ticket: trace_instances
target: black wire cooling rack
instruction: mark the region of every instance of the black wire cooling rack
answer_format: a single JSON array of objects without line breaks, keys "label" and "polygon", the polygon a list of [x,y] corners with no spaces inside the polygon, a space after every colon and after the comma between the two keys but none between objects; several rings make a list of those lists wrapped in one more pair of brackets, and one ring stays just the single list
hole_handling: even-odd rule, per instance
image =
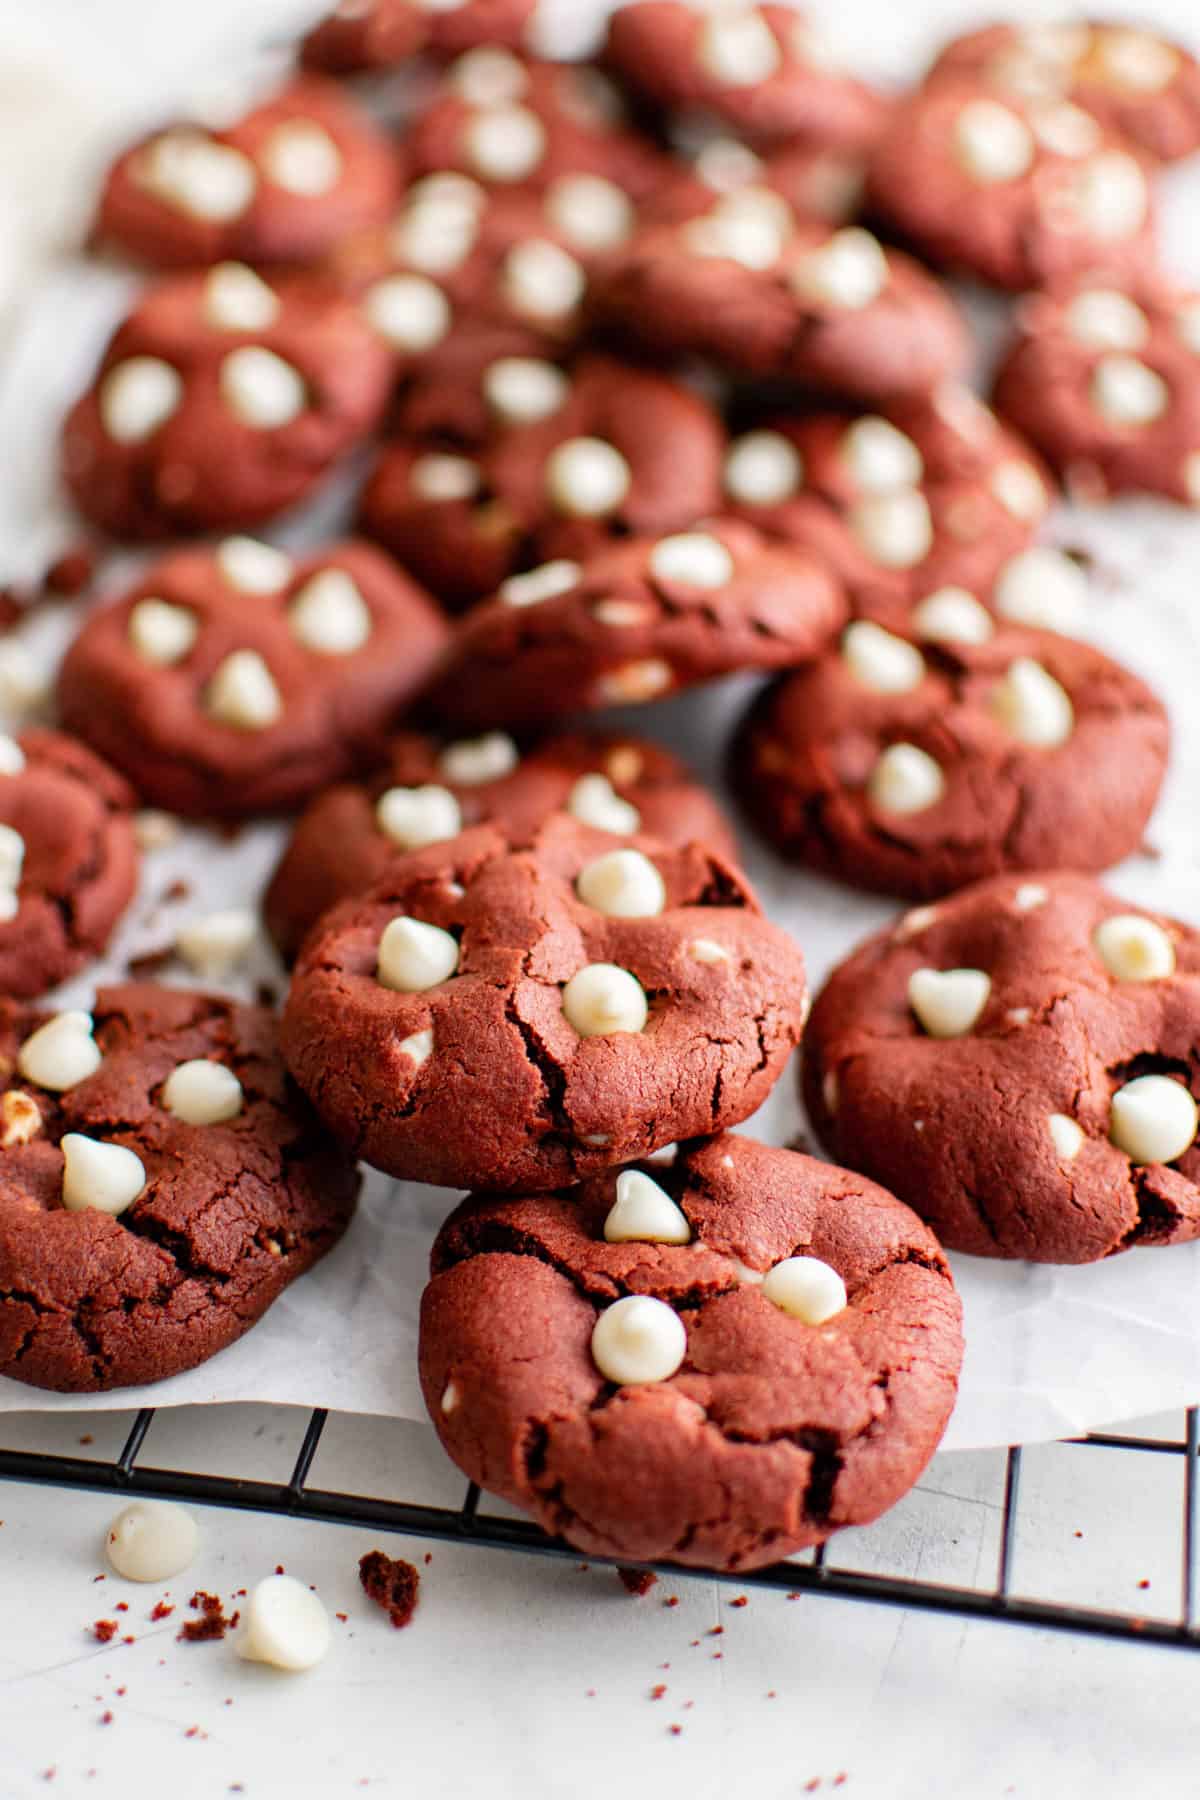
[{"label": "black wire cooling rack", "polygon": [[[1012,1569],[1020,1518],[1022,1451],[1016,1447],[1007,1452],[996,1583],[991,1587],[963,1587],[837,1566],[835,1541],[806,1561],[787,1561],[747,1574],[702,1576],[738,1585],[815,1594],[1161,1646],[1200,1650],[1200,1588],[1196,1579],[1200,1547],[1200,1486],[1196,1475],[1200,1445],[1200,1407],[1187,1411],[1184,1436],[1172,1439],[1096,1432],[1067,1442],[1139,1455],[1184,1458],[1184,1477],[1179,1534],[1180,1612],[1176,1621],[1071,1605],[1012,1592]],[[156,1409],[139,1410],[118,1458],[108,1462],[40,1452],[0,1449],[0,1479],[190,1502],[577,1561],[579,1552],[528,1523],[482,1512],[480,1488],[469,1483],[462,1504],[456,1508],[332,1491],[310,1485],[308,1477],[329,1416],[325,1408],[311,1411],[289,1480],[278,1483],[143,1466],[138,1460]],[[701,1573],[671,1566],[657,1570],[674,1581]]]}]

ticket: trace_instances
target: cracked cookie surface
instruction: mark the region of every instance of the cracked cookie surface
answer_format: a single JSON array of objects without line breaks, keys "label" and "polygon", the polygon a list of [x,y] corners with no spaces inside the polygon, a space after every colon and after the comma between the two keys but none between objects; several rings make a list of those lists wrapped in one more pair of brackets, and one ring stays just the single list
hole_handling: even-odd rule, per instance
[{"label": "cracked cookie surface", "polygon": [[[618,1190],[615,1170],[566,1193],[522,1198],[472,1195],[448,1219],[435,1243],[422,1310],[419,1368],[427,1407],[447,1452],[473,1481],[531,1512],[543,1527],[590,1553],[731,1569],[756,1567],[823,1540],[839,1527],[868,1522],[907,1492],[933,1453],[952,1408],[962,1351],[959,1301],[937,1243],[909,1209],[870,1182],[802,1155],[728,1134],[681,1146],[673,1164],[644,1167],[686,1219],[689,1242],[605,1241],[605,1223]],[[678,1371],[665,1380],[618,1386],[605,1379],[592,1357],[591,1337],[604,1308],[630,1295],[652,1296],[674,1309],[686,1330],[686,1351]],[[762,1275],[793,1255],[820,1259],[844,1281],[847,1305],[818,1326],[789,1315],[763,1293]]]}]

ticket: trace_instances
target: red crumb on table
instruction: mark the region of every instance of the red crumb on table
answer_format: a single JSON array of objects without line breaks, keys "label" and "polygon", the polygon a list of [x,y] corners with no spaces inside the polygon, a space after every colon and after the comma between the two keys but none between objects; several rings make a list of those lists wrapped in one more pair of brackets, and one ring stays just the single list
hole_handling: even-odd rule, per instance
[{"label": "red crumb on table", "polygon": [[115,1610],[119,1612],[126,1612],[130,1609],[127,1602],[120,1602],[116,1603]]},{"label": "red crumb on table", "polygon": [[185,1622],[177,1636],[177,1642],[198,1642],[223,1639],[228,1631],[236,1626],[240,1617],[238,1611],[226,1618],[220,1597],[198,1590],[188,1602],[189,1606],[201,1614],[199,1618]]},{"label": "red crumb on table", "polygon": [[394,1628],[401,1629],[410,1623],[417,1605],[420,1576],[416,1568],[406,1561],[390,1558],[380,1550],[374,1550],[361,1557],[359,1564],[359,1579],[365,1593],[388,1614]]},{"label": "red crumb on table", "polygon": [[158,1622],[172,1615],[175,1609],[174,1605],[165,1601],[159,1601],[152,1610],[149,1617],[152,1622]]},{"label": "red crumb on table", "polygon": [[838,1773],[833,1779],[833,1786],[836,1788],[844,1785],[848,1778],[847,1773],[843,1771]]},{"label": "red crumb on table", "polygon": [[285,1571],[284,1565],[280,1564],[276,1564],[274,1572],[277,1575],[283,1575]]},{"label": "red crumb on table", "polygon": [[93,1576],[93,1584],[104,1581],[107,1576],[103,1573]]},{"label": "red crumb on table", "polygon": [[99,1619],[94,1622],[91,1628],[93,1634],[99,1643],[108,1643],[115,1637],[118,1628],[116,1620]]},{"label": "red crumb on table", "polygon": [[682,1734],[682,1726],[677,1723],[671,1723],[668,1728],[670,1734],[677,1737]]},{"label": "red crumb on table", "polygon": [[664,1598],[662,1603],[665,1608],[673,1608],[679,1605],[679,1595],[669,1595]]},{"label": "red crumb on table", "polygon": [[430,1552],[425,1552],[423,1560],[426,1566],[430,1565],[433,1559],[433,1554]]},{"label": "red crumb on table", "polygon": [[1148,1590],[1151,1584],[1149,1579],[1144,1578],[1138,1581],[1137,1586],[1139,1590]]},{"label": "red crumb on table", "polygon": [[794,1601],[798,1600],[802,1597],[799,1591],[787,1592],[786,1599],[790,1601]]},{"label": "red crumb on table", "polygon": [[114,1719],[114,1715],[111,1710],[107,1710],[99,1716],[99,1723],[106,1726],[112,1723]]},{"label": "red crumb on table", "polygon": [[136,1642],[136,1636],[129,1634],[131,1635],[124,1635],[121,1640],[123,1644],[131,1645]]},{"label": "red crumb on table", "polygon": [[349,1617],[347,1613],[343,1611],[335,1612],[335,1617],[341,1622],[347,1622]]},{"label": "red crumb on table", "polygon": [[652,1572],[622,1567],[617,1570],[618,1577],[622,1585],[629,1594],[635,1596],[645,1596],[657,1583],[658,1577]]},{"label": "red crumb on table", "polygon": [[718,1624],[708,1630],[706,1635],[711,1636],[716,1636],[723,1635],[724,1631],[724,1627]]},{"label": "red crumb on table", "polygon": [[591,1698],[596,1696],[597,1691],[593,1688],[590,1688],[585,1691],[585,1697]]},{"label": "red crumb on table", "polygon": [[88,1433],[79,1437],[78,1441],[80,1445],[86,1446],[94,1443],[94,1438],[92,1434]]},{"label": "red crumb on table", "polygon": [[652,1687],[650,1691],[649,1698],[653,1701],[659,1700],[667,1693],[667,1688],[665,1684],[659,1683]]},{"label": "red crumb on table", "polygon": [[744,1595],[740,1595],[730,1600],[728,1603],[732,1608],[739,1609],[748,1606],[748,1596]]}]

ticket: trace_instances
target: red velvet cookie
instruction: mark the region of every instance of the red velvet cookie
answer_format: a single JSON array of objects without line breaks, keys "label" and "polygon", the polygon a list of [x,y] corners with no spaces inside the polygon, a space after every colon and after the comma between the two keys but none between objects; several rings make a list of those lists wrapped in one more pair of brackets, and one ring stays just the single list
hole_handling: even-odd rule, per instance
[{"label": "red velvet cookie", "polygon": [[359,1181],[353,1165],[323,1134],[288,1079],[277,1052],[275,1020],[266,1009],[147,984],[102,989],[93,1013],[34,1014],[7,1001],[0,1005],[0,1043],[9,1075],[0,1100],[0,1372],[40,1388],[82,1393],[157,1381],[196,1366],[244,1334],[287,1286],[336,1244],[352,1217]]},{"label": "red velvet cookie", "polygon": [[72,498],[87,518],[118,536],[147,539],[268,520],[309,495],[336,462],[374,428],[385,406],[391,374],[390,356],[351,301],[321,286],[295,281],[269,283],[241,264],[220,264],[205,273],[172,277],[146,291],[109,342],[96,376],[64,422],[62,468]]},{"label": "red velvet cookie", "polygon": [[197,124],[179,123],[153,133],[119,156],[104,185],[95,230],[99,237],[157,266],[204,265],[230,258],[255,264],[311,262],[320,258],[346,233],[385,220],[399,190],[400,170],[395,149],[339,85],[310,78],[298,80],[229,127],[211,131]]},{"label": "red velvet cookie", "polygon": [[473,1481],[532,1513],[543,1527],[587,1553],[728,1569],[755,1568],[822,1541],[839,1528],[870,1522],[911,1488],[936,1448],[953,1406],[962,1353],[960,1304],[938,1245],[910,1210],[874,1184],[811,1158],[730,1134],[683,1146],[672,1165],[604,1173],[565,1193],[532,1197],[471,1196],[449,1217],[436,1240],[422,1311],[420,1366],[425,1402],[447,1453]]},{"label": "red velvet cookie", "polygon": [[997,375],[996,405],[1031,437],[1081,498],[1096,501],[1126,490],[1148,490],[1194,505],[1200,502],[1200,293],[1183,291],[1152,270],[1136,275],[1096,272],[1023,299],[1017,311],[1019,334]]},{"label": "red velvet cookie", "polygon": [[1087,644],[1030,629],[1005,628],[983,643],[915,642],[861,620],[844,632],[839,648],[763,693],[752,706],[733,750],[733,772],[742,800],[764,834],[785,853],[858,885],[916,897],[936,896],[1003,869],[1105,868],[1137,850],[1161,784],[1168,748],[1168,722],[1160,701],[1137,677]]},{"label": "red velvet cookie", "polygon": [[232,818],[296,806],[318,788],[380,758],[400,712],[425,681],[448,636],[445,618],[422,591],[373,547],[350,540],[293,560],[276,549],[245,539],[230,539],[215,548],[178,551],[150,568],[129,594],[89,615],[61,667],[57,696],[64,721],[126,773],[147,801],[183,815]]},{"label": "red velvet cookie", "polygon": [[871,161],[867,196],[880,217],[936,263],[964,269],[1004,288],[1022,289],[1101,264],[1132,272],[1154,256],[1150,164],[1123,140],[1109,135],[1091,114],[1068,102],[997,92],[974,75],[945,74],[897,107]]},{"label": "red velvet cookie", "polygon": [[480,826],[396,860],[368,895],[335,907],[312,933],[297,960],[281,1037],[289,1067],[330,1129],[364,1159],[398,1177],[449,1186],[537,1190],[569,1183],[685,1136],[723,1128],[748,1116],[770,1092],[800,1034],[806,1003],[803,961],[794,941],[765,918],[744,877],[700,844],[671,848],[642,836],[614,850],[612,836],[559,814],[519,848],[493,826]]},{"label": "red velvet cookie", "polygon": [[1168,1244],[1200,1237],[1200,1150],[1196,1145],[1200,1003],[1200,935],[1186,925],[1133,908],[1082,875],[1051,874],[1018,881],[1010,876],[979,883],[935,907],[922,907],[871,939],[835,971],[815,1005],[804,1043],[804,1094],[810,1117],[830,1151],[909,1200],[948,1246],[981,1255],[1069,1263],[1091,1262],[1136,1245]]},{"label": "red velvet cookie", "polygon": [[842,590],[821,561],[796,548],[768,543],[749,525],[729,519],[655,540],[639,538],[599,553],[581,564],[561,559],[505,581],[495,598],[473,610],[460,626],[438,676],[421,703],[428,715],[466,728],[523,727],[550,722],[577,711],[660,699],[669,693],[733,672],[788,667],[817,655],[846,617]]},{"label": "red velvet cookie", "polygon": [[338,75],[393,68],[426,50],[441,55],[457,55],[478,45],[520,46],[537,0],[442,0],[434,6],[419,0],[343,0],[305,35],[299,50],[302,65]]},{"label": "red velvet cookie", "polygon": [[81,743],[52,730],[28,729],[17,739],[0,736],[0,993],[21,998],[36,996],[59,983],[101,952],[135,891],[138,861],[132,826],[133,792],[119,776]]},{"label": "red velvet cookie", "polygon": [[365,892],[401,853],[452,837],[468,826],[492,823],[519,842],[527,840],[554,812],[565,811],[591,828],[612,833],[620,842],[640,831],[672,846],[701,841],[730,862],[739,858],[735,836],[716,802],[675,755],[656,743],[615,734],[555,736],[535,743],[523,753],[511,737],[496,731],[480,738],[446,743],[410,732],[391,741],[386,766],[366,784],[333,786],[316,797],[299,820],[264,898],[264,913],[273,938],[286,958],[292,958],[315,920],[337,902]]}]

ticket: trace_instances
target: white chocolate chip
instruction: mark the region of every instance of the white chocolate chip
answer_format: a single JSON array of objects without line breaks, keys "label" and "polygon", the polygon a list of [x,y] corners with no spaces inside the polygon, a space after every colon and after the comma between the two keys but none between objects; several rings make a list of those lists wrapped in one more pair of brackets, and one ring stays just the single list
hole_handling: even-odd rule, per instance
[{"label": "white chocolate chip", "polygon": [[465,457],[443,453],[432,452],[417,458],[411,467],[409,479],[411,490],[422,499],[437,503],[469,500],[480,490],[481,478],[477,463]]},{"label": "white chocolate chip", "polygon": [[1138,914],[1116,914],[1103,920],[1093,933],[1093,945],[1109,973],[1121,981],[1149,981],[1163,979],[1173,974],[1176,966],[1175,948],[1169,934],[1154,920]]},{"label": "white chocolate chip", "polygon": [[1179,56],[1172,46],[1159,37],[1137,29],[1107,27],[1096,32],[1096,50],[1108,79],[1113,85],[1137,93],[1156,93],[1167,87],[1175,77],[1179,64]]},{"label": "white chocolate chip", "polygon": [[1132,351],[1142,348],[1149,335],[1149,322],[1144,312],[1128,295],[1114,289],[1088,288],[1074,296],[1065,310],[1066,327],[1073,340],[1089,348],[1119,351]]},{"label": "white chocolate chip", "polygon": [[483,44],[460,55],[446,72],[446,82],[470,106],[480,108],[500,106],[517,101],[526,93],[528,85],[527,71],[519,58],[500,46]]},{"label": "white chocolate chip", "polygon": [[69,1010],[57,1014],[31,1034],[23,1043],[17,1057],[17,1070],[27,1081],[52,1092],[64,1092],[96,1073],[102,1062],[102,1054],[93,1037],[93,1018],[85,1011]]},{"label": "white chocolate chip", "polygon": [[682,1245],[691,1241],[691,1228],[682,1210],[661,1186],[640,1170],[626,1170],[617,1176],[615,1202],[607,1216],[603,1228],[605,1240],[611,1244],[634,1241]]},{"label": "white chocolate chip", "polygon": [[8,734],[0,733],[0,775],[12,777],[21,774],[26,766],[25,756],[17,740]]},{"label": "white chocolate chip", "polygon": [[12,827],[0,824],[0,921],[8,921],[16,917],[19,909],[18,887],[26,852],[26,847],[23,837]]},{"label": "white chocolate chip", "polygon": [[785,1313],[811,1326],[822,1325],[843,1311],[847,1303],[847,1293],[844,1281],[837,1271],[821,1259],[807,1255],[795,1255],[775,1264],[762,1278],[761,1291],[765,1299]]},{"label": "white chocolate chip", "polygon": [[1061,1160],[1070,1161],[1077,1156],[1084,1142],[1084,1133],[1075,1120],[1064,1114],[1052,1113],[1047,1116],[1047,1127],[1056,1153]]},{"label": "white chocolate chip", "polygon": [[172,815],[158,809],[143,809],[134,815],[134,835],[139,849],[147,853],[166,848],[178,840],[181,828],[177,819]]},{"label": "white chocolate chip", "polygon": [[1038,909],[1049,900],[1048,889],[1038,884],[1029,883],[1019,886],[1014,895],[1014,905],[1017,911],[1026,912]]},{"label": "white chocolate chip", "polygon": [[917,746],[900,742],[888,746],[877,761],[867,784],[867,794],[873,805],[881,811],[903,815],[924,811],[941,800],[945,791],[945,778],[937,762]]},{"label": "white chocolate chip", "polygon": [[918,635],[926,641],[977,644],[986,643],[994,633],[993,621],[986,608],[965,589],[948,586],[929,595],[914,608],[911,622]]},{"label": "white chocolate chip", "polygon": [[105,1544],[107,1558],[115,1573],[126,1580],[149,1583],[165,1582],[180,1574],[193,1562],[199,1548],[199,1532],[195,1519],[185,1508],[172,1502],[138,1499],[125,1506],[116,1516],[109,1527]]},{"label": "white chocolate chip", "polygon": [[260,153],[260,161],[268,177],[275,185],[295,194],[312,197],[328,193],[338,184],[342,173],[343,159],[336,143],[324,128],[310,120],[291,120],[280,124],[269,135]]},{"label": "white chocolate chip", "polygon": [[498,780],[512,772],[520,762],[520,753],[514,740],[506,733],[494,730],[475,739],[461,741],[445,746],[438,759],[439,772],[448,780],[460,785],[472,786]]},{"label": "white chocolate chip", "polygon": [[458,1388],[454,1382],[450,1381],[446,1385],[441,1396],[440,1407],[443,1414],[452,1413],[460,1403],[461,1396]]},{"label": "white chocolate chip", "polygon": [[1092,403],[1108,423],[1118,426],[1140,427],[1152,423],[1164,415],[1170,403],[1170,391],[1166,382],[1157,372],[1133,357],[1113,354],[1103,357],[1093,371],[1091,386]]},{"label": "white chocolate chip", "polygon": [[502,278],[505,293],[514,310],[523,316],[538,320],[558,320],[571,312],[581,301],[586,287],[586,274],[578,261],[560,246],[548,239],[531,238],[515,246],[505,257]]},{"label": "white chocolate chip", "polygon": [[211,913],[189,923],[178,933],[175,946],[177,953],[196,973],[207,979],[223,977],[244,960],[258,936],[258,921],[255,913],[246,908],[227,908]]},{"label": "white chocolate chip", "polygon": [[763,161],[746,145],[733,138],[716,138],[703,145],[695,156],[693,166],[695,175],[707,186],[717,193],[727,193],[761,180],[764,173]]},{"label": "white chocolate chip", "polygon": [[398,992],[411,993],[424,992],[450,979],[457,971],[459,959],[459,943],[449,932],[406,915],[400,915],[390,921],[381,935],[378,951],[377,978],[381,985]]},{"label": "white chocolate chip", "polygon": [[840,1099],[840,1084],[837,1070],[829,1070],[823,1077],[821,1088],[822,1103],[827,1113],[831,1118],[836,1117]]},{"label": "white chocolate chip", "polygon": [[184,393],[183,381],[176,369],[160,358],[140,355],[119,362],[104,376],[99,389],[98,402],[101,420],[107,435],[119,444],[140,442],[153,435],[178,409]]},{"label": "white chocolate chip", "polygon": [[960,112],[954,125],[954,150],[959,163],[976,182],[986,185],[1015,181],[1028,170],[1034,159],[1035,145],[1032,133],[1019,115],[1006,106],[992,99],[980,98],[969,101]]},{"label": "white chocolate chip", "polygon": [[1167,1164],[1175,1161],[1189,1149],[1195,1138],[1200,1117],[1195,1101],[1187,1088],[1169,1077],[1151,1074],[1135,1078],[1116,1090],[1112,1097],[1109,1134],[1111,1142],[1136,1164]]},{"label": "white chocolate chip", "polygon": [[1030,107],[1030,120],[1034,134],[1039,144],[1057,155],[1073,158],[1089,155],[1101,147],[1103,134],[1096,119],[1076,105],[1060,100],[1039,100]]},{"label": "white chocolate chip", "polygon": [[733,556],[721,540],[706,532],[692,531],[666,537],[656,543],[649,556],[649,569],[653,578],[663,583],[709,590],[723,587],[733,578],[735,567]]},{"label": "white chocolate chip", "polygon": [[843,633],[841,648],[844,661],[856,680],[873,691],[886,694],[907,693],[919,686],[925,675],[926,667],[922,654],[914,645],[869,621],[862,620],[850,624]]},{"label": "white chocolate chip", "polygon": [[613,248],[629,237],[634,225],[634,209],[626,194],[614,182],[594,174],[577,173],[563,176],[552,183],[545,197],[546,213],[556,230],[582,251],[594,253]]},{"label": "white chocolate chip", "polygon": [[1191,505],[1200,505],[1200,451],[1188,453],[1183,462],[1181,476],[1186,497]]},{"label": "white chocolate chip", "polygon": [[872,234],[858,227],[848,227],[835,231],[824,246],[806,253],[790,272],[793,286],[805,297],[814,303],[852,310],[862,309],[879,297],[889,281],[889,265],[883,248]]},{"label": "white chocolate chip", "polygon": [[422,1066],[432,1053],[434,1040],[432,1028],[428,1028],[411,1035],[400,1042],[398,1046],[399,1052],[407,1057],[418,1067]]},{"label": "white chocolate chip", "polygon": [[922,561],[933,545],[933,525],[925,495],[914,489],[902,489],[887,493],[865,495],[849,509],[848,524],[859,545],[874,561],[887,568],[909,568]]},{"label": "white chocolate chip", "polygon": [[1008,460],[999,464],[992,473],[989,484],[994,497],[1016,518],[1029,522],[1039,520],[1047,510],[1048,500],[1044,482],[1035,468],[1025,461]]},{"label": "white chocolate chip", "polygon": [[476,172],[486,180],[507,183],[519,182],[531,174],[541,161],[546,151],[546,132],[538,116],[527,108],[519,105],[505,105],[480,112],[468,122],[463,135],[464,152]]},{"label": "white chocolate chip", "polygon": [[606,1379],[621,1386],[665,1381],[675,1374],[685,1359],[687,1344],[686,1330],[676,1311],[665,1302],[647,1295],[630,1295],[613,1302],[598,1317],[591,1336],[591,1354],[597,1368]]},{"label": "white chocolate chip", "polygon": [[623,664],[600,675],[593,686],[597,703],[604,705],[638,704],[649,701],[670,690],[676,681],[671,664],[660,658],[647,658]]},{"label": "white chocolate chip", "polygon": [[385,836],[403,850],[412,850],[456,836],[462,829],[461,809],[454,795],[444,787],[432,784],[416,788],[391,787],[381,795],[375,806],[376,823]]},{"label": "white chocolate chip", "polygon": [[448,173],[428,177],[411,191],[407,205],[391,232],[391,246],[397,261],[427,275],[446,274],[460,267],[476,247],[485,200],[483,190],[467,178]]},{"label": "white chocolate chip", "polygon": [[414,273],[397,273],[379,280],[368,290],[363,303],[364,313],[372,328],[394,348],[406,353],[419,353],[430,349],[444,337],[452,322],[452,308],[442,289],[425,275]]},{"label": "white chocolate chip", "polygon": [[1092,157],[1075,171],[1059,197],[1068,221],[1092,236],[1105,242],[1126,239],[1134,235],[1145,223],[1149,202],[1146,179],[1137,161],[1124,151],[1110,150]]},{"label": "white chocolate chip", "polygon": [[715,82],[724,87],[750,86],[769,79],[782,66],[782,55],[779,44],[765,19],[756,10],[739,8],[719,11],[706,20],[700,35],[697,53],[702,68]]},{"label": "white chocolate chip", "polygon": [[730,961],[730,952],[716,941],[708,938],[698,938],[691,941],[688,948],[693,959],[705,965],[714,965]]},{"label": "white chocolate chip", "polygon": [[570,391],[570,384],[564,372],[553,364],[536,358],[514,356],[501,358],[489,366],[483,377],[483,391],[488,404],[503,422],[516,425],[537,422],[550,416],[562,406]]},{"label": "white chocolate chip", "polygon": [[216,549],[216,561],[226,582],[240,592],[261,595],[273,594],[281,590],[290,578],[292,571],[291,559],[283,552],[272,546],[246,536],[234,536],[224,540]]},{"label": "white chocolate chip", "polygon": [[640,829],[641,817],[637,809],[616,793],[608,777],[599,773],[589,773],[578,778],[572,787],[566,803],[566,811],[583,823],[597,829],[621,835],[631,835]]},{"label": "white chocolate chip", "polygon": [[231,653],[217,666],[205,692],[204,705],[210,717],[235,729],[249,731],[263,730],[277,722],[283,711],[282,697],[266,662],[257,651],[240,650]]},{"label": "white chocolate chip", "polygon": [[916,444],[887,420],[876,416],[865,416],[852,423],[842,438],[841,456],[858,488],[864,492],[877,494],[918,486],[924,473],[923,458]]},{"label": "white chocolate chip", "polygon": [[72,1132],[63,1136],[60,1147],[63,1154],[62,1202],[65,1209],[72,1212],[95,1210],[115,1216],[127,1210],[144,1190],[147,1178],[145,1168],[139,1157],[129,1148]]},{"label": "white chocolate chip", "polygon": [[631,973],[613,964],[597,963],[584,966],[566,983],[563,992],[563,1012],[567,1021],[581,1037],[643,1031],[648,1017],[648,1005],[644,989]]},{"label": "white chocolate chip", "polygon": [[744,211],[721,207],[713,212],[686,222],[680,230],[681,242],[689,254],[705,258],[729,260],[751,270],[769,270],[778,262],[785,246],[787,230],[778,220],[759,211]]},{"label": "white chocolate chip", "polygon": [[198,636],[199,622],[195,613],[190,609],[156,598],[147,598],[136,603],[130,611],[128,623],[128,638],[135,651],[142,660],[156,666],[170,666],[182,660],[190,653]]},{"label": "white chocolate chip", "polygon": [[632,849],[619,849],[604,854],[586,865],[577,878],[576,891],[583,902],[609,918],[643,918],[660,914],[666,906],[666,888],[659,870],[642,852]]},{"label": "white chocolate chip", "polygon": [[237,1075],[223,1063],[198,1057],[178,1064],[162,1087],[162,1103],[166,1110],[185,1123],[197,1126],[207,1126],[227,1121],[241,1114],[244,1104],[243,1090]]},{"label": "white chocolate chip", "polygon": [[1004,1017],[1007,1024],[1017,1027],[1023,1027],[1029,1023],[1032,1017],[1032,1009],[1028,1007],[1018,1007],[1007,1010]]},{"label": "white chocolate chip", "polygon": [[930,927],[939,916],[939,909],[933,905],[926,905],[911,909],[903,915],[893,932],[894,937],[902,939],[920,934]]},{"label": "white chocolate chip", "polygon": [[780,504],[793,496],[803,484],[803,464],[799,453],[788,439],[780,433],[766,429],[750,432],[734,441],[726,459],[724,474],[725,489],[731,499],[742,505],[767,506]]},{"label": "white chocolate chip", "polygon": [[1176,332],[1183,343],[1193,352],[1200,353],[1200,300],[1192,300],[1183,304],[1177,309],[1174,322]]},{"label": "white chocolate chip", "polygon": [[611,444],[601,439],[586,436],[565,440],[551,452],[545,463],[545,484],[548,495],[559,511],[571,517],[601,517],[616,511],[625,499],[632,482],[632,471],[624,456]]},{"label": "white chocolate chip", "polygon": [[510,577],[500,585],[498,593],[503,602],[511,606],[524,606],[542,603],[572,589],[579,581],[582,571],[579,564],[565,559],[559,559],[540,566],[523,574]]},{"label": "white chocolate chip", "polygon": [[218,379],[222,396],[240,422],[255,429],[270,430],[285,426],[301,414],[306,404],[306,386],[303,378],[295,368],[274,352],[262,346],[247,345],[230,352],[221,362]]},{"label": "white chocolate chip", "polygon": [[318,1596],[298,1580],[284,1574],[274,1574],[260,1581],[243,1604],[243,1625],[234,1645],[242,1659],[265,1663],[289,1672],[303,1672],[319,1663],[328,1651],[331,1633],[327,1612]]},{"label": "white chocolate chip", "polygon": [[1043,666],[1031,658],[1019,657],[1011,664],[1002,681],[993,689],[989,702],[990,710],[999,723],[1021,742],[1034,747],[1053,748],[1067,742],[1074,730],[1074,710],[1067,691]]},{"label": "white chocolate chip", "polygon": [[312,651],[330,655],[350,655],[361,649],[370,638],[372,627],[371,612],[357,584],[348,572],[340,568],[330,567],[315,573],[294,596],[288,610],[289,626],[297,640]]},{"label": "white chocolate chip", "polygon": [[939,1039],[960,1037],[971,1032],[987,1004],[991,989],[991,978],[982,970],[967,968],[937,970],[927,967],[913,971],[908,984],[908,1002],[920,1024],[929,1036]]},{"label": "white chocolate chip", "polygon": [[1078,627],[1087,605],[1088,582],[1084,571],[1076,561],[1051,546],[1035,545],[1017,554],[1004,567],[996,581],[993,598],[997,612],[1005,618],[1019,623],[1070,634]]},{"label": "white chocolate chip", "polygon": [[252,333],[267,330],[277,319],[280,309],[279,297],[264,280],[245,264],[225,261],[211,269],[205,279],[203,305],[208,323],[217,329]]},{"label": "white chocolate chip", "polygon": [[163,133],[149,144],[132,165],[137,181],[176,209],[208,221],[230,221],[244,213],[252,201],[257,185],[257,174],[251,161],[240,151],[189,127]]}]

